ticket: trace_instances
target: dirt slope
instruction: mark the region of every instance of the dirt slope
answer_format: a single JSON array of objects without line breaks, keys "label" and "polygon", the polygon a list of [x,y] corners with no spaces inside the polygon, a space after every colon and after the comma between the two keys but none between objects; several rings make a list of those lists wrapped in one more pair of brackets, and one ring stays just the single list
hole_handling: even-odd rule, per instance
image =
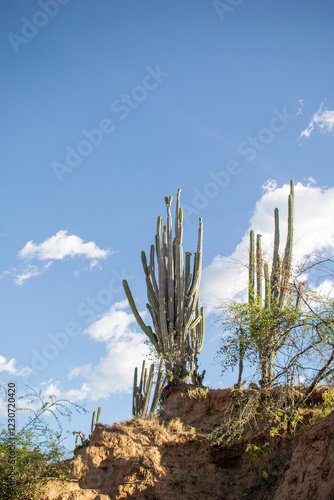
[{"label": "dirt slope", "polygon": [[[89,445],[78,448],[70,464],[74,480],[68,483],[58,480],[52,482],[40,500],[117,500],[129,498],[136,500],[182,500],[186,499],[211,500],[259,500],[264,498],[275,500],[319,500],[334,500],[334,412],[307,430],[293,453],[296,442],[278,443],[273,451],[254,468],[254,463],[245,463],[245,449],[248,443],[264,443],[272,438],[249,427],[238,442],[231,447],[222,446],[208,452],[208,433],[233,415],[236,398],[240,396],[240,391],[232,389],[210,390],[205,394],[192,391],[193,387],[185,385],[165,392],[159,418],[151,421],[135,419],[109,426],[100,424],[96,427]],[[315,392],[312,405],[318,404],[324,389],[320,389]],[[296,398],[301,394],[296,390]]]}]

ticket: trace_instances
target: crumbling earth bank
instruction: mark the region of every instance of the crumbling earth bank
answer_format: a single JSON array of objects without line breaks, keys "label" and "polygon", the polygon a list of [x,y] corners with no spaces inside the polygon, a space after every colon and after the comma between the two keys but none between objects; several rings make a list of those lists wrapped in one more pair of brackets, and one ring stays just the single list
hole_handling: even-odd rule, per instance
[{"label": "crumbling earth bank", "polygon": [[[74,480],[68,483],[56,479],[49,485],[41,500],[119,500],[123,499],[144,500],[263,500],[334,500],[334,413],[322,419],[305,432],[293,454],[284,467],[285,475],[276,474],[275,460],[282,464],[280,446],[275,457],[270,453],[268,468],[269,476],[254,480],[252,473],[253,464],[245,464],[244,451],[250,436],[254,437],[254,432],[247,431],[236,447],[222,448],[217,453],[208,453],[207,433],[211,431],[228,416],[225,410],[236,395],[234,389],[211,390],[203,397],[190,397],[191,386],[185,386],[166,393],[159,418],[155,420],[134,419],[108,426],[99,424],[94,431],[89,445],[79,447],[70,463]],[[313,405],[317,405],[325,388],[315,392]]]},{"label": "crumbling earth bank", "polygon": [[308,429],[301,438],[292,458],[291,466],[284,476],[283,482],[277,491],[273,499],[274,500],[334,500],[334,411],[332,413]]}]

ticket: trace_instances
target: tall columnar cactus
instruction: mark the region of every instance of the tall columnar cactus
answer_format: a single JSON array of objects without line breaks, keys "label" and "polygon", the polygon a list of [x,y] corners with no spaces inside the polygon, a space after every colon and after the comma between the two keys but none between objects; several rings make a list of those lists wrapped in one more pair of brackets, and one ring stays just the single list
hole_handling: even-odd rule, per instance
[{"label": "tall columnar cactus", "polygon": [[[290,330],[286,322],[282,325],[279,320],[284,309],[291,272],[293,239],[294,203],[294,184],[291,179],[290,186],[290,192],[288,202],[288,229],[284,254],[282,261],[279,252],[280,235],[279,224],[279,212],[277,207],[274,212],[275,229],[274,236],[274,246],[271,271],[269,276],[269,264],[263,261],[261,242],[261,234],[256,236],[256,249],[254,231],[250,230],[249,269],[249,284],[248,301],[250,305],[265,313],[270,320],[270,324],[265,331],[261,331],[260,335],[256,334],[260,320],[256,315],[251,328],[258,349],[262,376],[260,383],[264,386],[270,385],[274,377],[274,363],[278,350],[284,345]],[[264,297],[263,294],[263,282],[264,284]],[[298,298],[296,306],[298,308]]]},{"label": "tall columnar cactus", "polygon": [[[202,261],[202,244],[203,226],[201,217],[199,222],[197,251],[194,256],[193,269],[191,274],[191,254],[187,251],[184,257],[182,244],[183,236],[183,213],[180,203],[180,188],[177,194],[175,221],[175,237],[173,237],[171,210],[172,197],[166,197],[165,201],[167,209],[167,223],[162,229],[162,218],[158,216],[157,231],[155,239],[155,245],[151,245],[149,265],[145,252],[142,252],[142,263],[146,279],[148,303],[146,305],[152,318],[153,328],[145,324],[138,311],[127,282],[123,281],[124,289],[130,305],[139,325],[148,337],[159,355],[164,361],[168,382],[177,383],[187,379],[191,374],[193,383],[198,383],[200,379],[197,370],[197,356],[202,348],[204,339],[204,309],[200,307],[200,300],[199,296]],[[157,269],[155,265],[155,257],[157,261]]]}]

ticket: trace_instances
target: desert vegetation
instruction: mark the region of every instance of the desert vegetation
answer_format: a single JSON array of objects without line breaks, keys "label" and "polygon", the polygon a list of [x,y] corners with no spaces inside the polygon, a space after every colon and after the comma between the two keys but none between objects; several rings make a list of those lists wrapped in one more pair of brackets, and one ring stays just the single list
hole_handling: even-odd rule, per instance
[{"label": "desert vegetation", "polygon": [[[236,383],[220,405],[211,404],[213,397],[204,385],[205,371],[198,373],[198,356],[204,344],[204,309],[200,304],[200,287],[202,260],[203,222],[199,220],[197,248],[191,264],[191,253],[183,251],[183,214],[180,202],[180,189],[177,194],[174,236],[171,212],[172,197],[166,197],[167,222],[162,228],[162,217],[158,218],[155,242],[150,248],[149,263],[143,250],[141,257],[147,289],[147,308],[151,316],[152,326],[145,323],[138,311],[128,284],[124,279],[123,286],[130,306],[154,353],[155,362],[147,368],[144,360],[140,375],[135,367],[132,404],[133,426],[146,419],[148,425],[162,425],[169,421],[168,432],[175,432],[176,422],[180,422],[180,432],[190,442],[195,432],[190,418],[187,429],[183,427],[181,409],[174,419],[164,410],[164,404],[175,390],[186,415],[190,408],[205,408],[204,414],[212,412],[213,418],[197,428],[201,443],[212,456],[218,456],[221,450],[241,446],[244,463],[253,474],[257,485],[268,478],[267,456],[275,451],[277,443],[283,439],[290,444],[290,460],[299,437],[307,427],[331,413],[334,408],[333,378],[334,370],[334,302],[332,289],[321,287],[324,282],[328,285],[334,278],[334,258],[330,255],[312,256],[304,263],[296,267],[293,262],[294,184],[291,180],[288,201],[288,228],[283,256],[279,253],[280,235],[279,210],[275,209],[273,221],[274,231],[273,255],[270,259],[262,250],[261,236],[250,230],[248,270],[248,287],[244,300],[233,300],[220,306],[219,315],[222,333],[219,355],[223,372],[237,369]],[[60,417],[70,418],[70,409],[81,411],[82,407],[52,398],[43,402],[39,396],[39,407],[26,425],[17,433],[15,443],[17,449],[16,468],[17,472],[16,489],[9,490],[9,436],[6,428],[1,431],[0,490],[3,498],[33,499],[38,497],[36,485],[43,485],[56,477],[64,480],[71,477],[64,456],[61,429],[52,432],[43,419],[43,414],[52,413],[58,423]],[[76,450],[89,445],[95,431],[99,432],[100,407],[97,414],[93,413],[91,433],[87,439],[81,432],[77,432]],[[186,471],[180,471],[174,482],[181,494],[185,494],[188,477]],[[38,400],[38,393],[31,392],[30,397]],[[316,402],[312,402],[313,394],[317,394]],[[326,384],[325,388],[319,389],[319,384]]]}]

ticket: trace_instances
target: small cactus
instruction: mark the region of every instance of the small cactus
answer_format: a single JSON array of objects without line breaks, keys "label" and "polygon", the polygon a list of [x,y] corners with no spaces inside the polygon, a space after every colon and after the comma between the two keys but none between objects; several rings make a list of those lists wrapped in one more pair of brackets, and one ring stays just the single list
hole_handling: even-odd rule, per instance
[{"label": "small cactus", "polygon": [[[91,432],[89,435],[89,439],[90,441],[93,432],[96,426],[99,422],[100,417],[101,413],[101,407],[98,407],[97,416],[95,411],[93,411],[92,417],[91,428]],[[95,420],[96,417],[96,422]]]},{"label": "small cactus", "polygon": [[[134,417],[140,416],[141,417],[146,418],[148,411],[148,407],[153,383],[154,371],[154,365],[152,362],[147,375],[147,368],[145,368],[146,361],[144,359],[142,366],[141,376],[139,386],[138,383],[138,368],[135,366],[134,374],[133,397],[132,413]],[[162,360],[160,363],[156,385],[151,408],[149,414],[151,414],[155,411],[160,395],[162,387]]]}]

